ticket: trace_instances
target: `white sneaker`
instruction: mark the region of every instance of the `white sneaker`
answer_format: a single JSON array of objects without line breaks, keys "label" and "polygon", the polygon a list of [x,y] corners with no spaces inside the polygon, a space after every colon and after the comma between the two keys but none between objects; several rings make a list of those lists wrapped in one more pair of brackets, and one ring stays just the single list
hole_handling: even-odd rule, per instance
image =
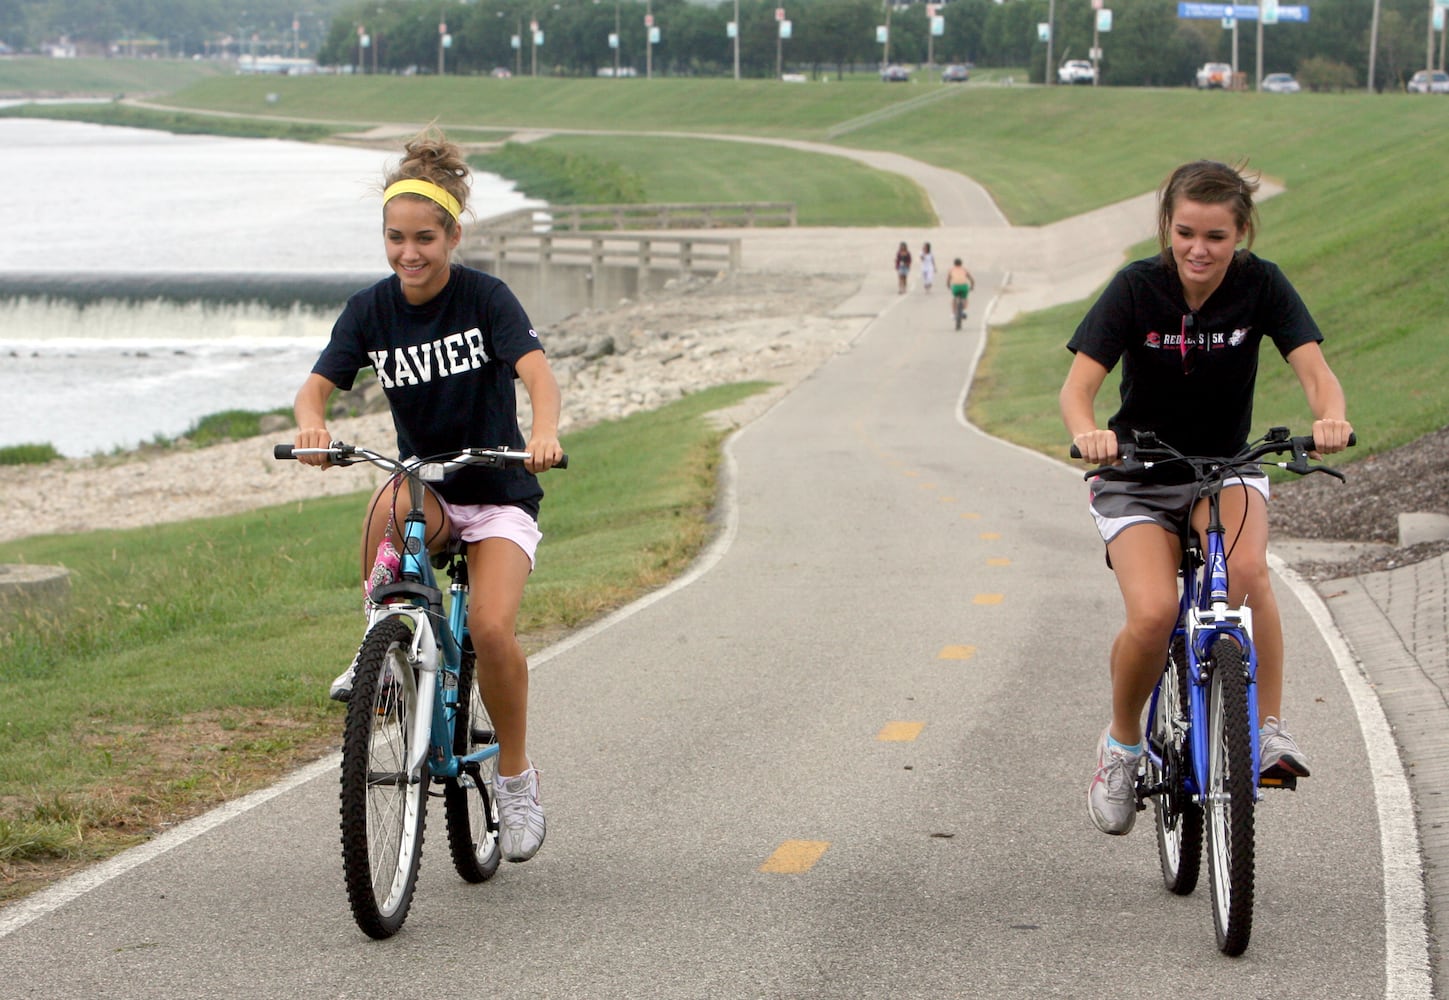
[{"label": "white sneaker", "polygon": [[356,662],[356,656],[352,662],[331,684],[329,690],[329,696],[332,700],[345,703],[350,700],[353,685]]},{"label": "white sneaker", "polygon": [[536,769],[530,768],[520,775],[508,777],[497,775],[494,779],[494,793],[499,815],[499,843],[502,857],[511,862],[523,862],[533,857],[542,845],[546,831],[545,817],[539,801],[539,775]]},{"label": "white sneaker", "polygon": [[1130,753],[1109,743],[1109,731],[1104,729],[1098,745],[1097,766],[1089,788],[1088,801],[1089,813],[1094,823],[1102,832],[1114,835],[1125,835],[1133,828],[1137,812],[1136,777],[1142,755]]}]

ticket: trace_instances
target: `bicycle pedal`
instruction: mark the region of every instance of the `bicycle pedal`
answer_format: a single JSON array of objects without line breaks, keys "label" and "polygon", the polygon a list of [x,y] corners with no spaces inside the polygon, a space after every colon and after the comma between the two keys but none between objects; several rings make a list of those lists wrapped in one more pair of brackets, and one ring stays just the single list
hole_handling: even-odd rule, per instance
[{"label": "bicycle pedal", "polygon": [[1298,776],[1282,768],[1275,767],[1262,773],[1259,778],[1259,788],[1270,789],[1297,790]]}]

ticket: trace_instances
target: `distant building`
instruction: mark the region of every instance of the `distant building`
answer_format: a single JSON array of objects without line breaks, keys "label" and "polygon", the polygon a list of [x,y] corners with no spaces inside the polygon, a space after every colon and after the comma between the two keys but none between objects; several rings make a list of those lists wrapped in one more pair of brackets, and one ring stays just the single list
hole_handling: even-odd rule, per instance
[{"label": "distant building", "polygon": [[319,71],[315,59],[274,56],[261,56],[243,55],[238,58],[238,72],[244,74],[297,76],[314,74]]}]

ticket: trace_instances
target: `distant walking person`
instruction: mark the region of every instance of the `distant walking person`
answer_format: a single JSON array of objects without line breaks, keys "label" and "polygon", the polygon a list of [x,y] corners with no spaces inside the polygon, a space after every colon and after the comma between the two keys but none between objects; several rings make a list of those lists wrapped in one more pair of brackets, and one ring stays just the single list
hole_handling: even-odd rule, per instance
[{"label": "distant walking person", "polygon": [[924,292],[929,293],[932,287],[936,268],[934,256],[932,252],[930,242],[925,242],[920,255],[921,278]]},{"label": "distant walking person", "polygon": [[904,294],[907,289],[907,282],[912,261],[911,253],[906,242],[902,241],[899,245],[895,258],[895,269],[898,279],[898,294]]}]

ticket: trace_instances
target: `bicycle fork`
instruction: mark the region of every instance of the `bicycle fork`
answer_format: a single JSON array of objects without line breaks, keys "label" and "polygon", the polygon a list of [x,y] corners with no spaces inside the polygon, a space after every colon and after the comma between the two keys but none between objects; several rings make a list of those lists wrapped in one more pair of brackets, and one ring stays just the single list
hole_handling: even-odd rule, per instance
[{"label": "bicycle fork", "polygon": [[1257,654],[1251,639],[1252,613],[1249,607],[1230,609],[1222,602],[1209,609],[1190,608],[1185,623],[1189,678],[1190,736],[1193,773],[1199,799],[1205,800],[1207,795],[1212,732],[1209,723],[1209,696],[1213,673],[1218,667],[1211,654],[1218,642],[1233,641],[1243,652],[1241,669],[1246,673],[1248,729],[1255,802],[1261,797],[1256,778],[1260,768],[1258,697],[1256,682]]}]

